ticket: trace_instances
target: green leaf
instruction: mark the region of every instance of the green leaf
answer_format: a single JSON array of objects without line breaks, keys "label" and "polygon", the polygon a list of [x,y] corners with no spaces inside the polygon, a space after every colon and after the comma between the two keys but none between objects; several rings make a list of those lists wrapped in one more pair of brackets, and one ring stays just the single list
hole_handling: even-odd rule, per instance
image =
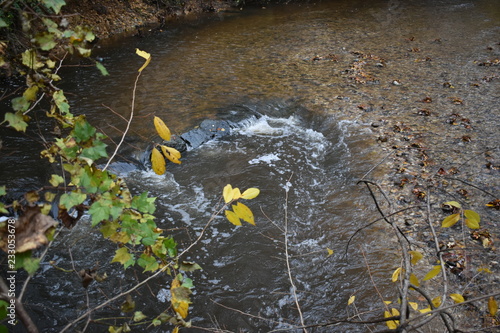
[{"label": "green leaf", "polygon": [[179,269],[186,272],[191,272],[196,270],[200,270],[203,268],[196,263],[192,262],[182,261],[180,264]]},{"label": "green leaf", "polygon": [[129,251],[127,247],[121,247],[115,251],[115,255],[111,262],[111,263],[116,262],[120,263],[124,266],[125,270],[129,265],[130,267],[130,262],[133,261],[133,258]]},{"label": "green leaf", "polygon": [[51,179],[49,181],[52,186],[56,187],[60,184],[64,182],[63,176],[62,178],[61,176],[54,174],[52,174]]},{"label": "green leaf", "polygon": [[54,34],[50,33],[43,33],[35,37],[36,42],[40,45],[40,48],[44,51],[48,51],[54,48],[57,44],[57,42],[53,39],[55,38]]},{"label": "green leaf", "polygon": [[122,303],[121,307],[121,311],[126,313],[131,312],[135,309],[135,300],[134,302],[132,298],[129,293],[126,297],[126,300]]},{"label": "green leaf", "polygon": [[457,223],[460,219],[460,215],[461,214],[457,213],[446,217],[442,222],[442,225],[440,225],[444,228],[450,227]]},{"label": "green leaf", "polygon": [[23,97],[29,102],[35,101],[37,96],[37,93],[39,89],[37,86],[33,85],[25,90],[23,94]]},{"label": "green leaf", "polygon": [[152,256],[143,253],[137,261],[138,265],[144,268],[143,272],[152,271],[152,272],[156,271],[159,267],[159,265],[156,259]]},{"label": "green leaf", "polygon": [[0,19],[0,28],[7,27],[8,27],[8,25],[1,17]]},{"label": "green leaf", "polygon": [[94,141],[92,147],[84,148],[81,153],[80,157],[91,160],[92,162],[99,159],[100,158],[105,158],[108,156],[106,150],[107,145],[104,142],[100,141]]},{"label": "green leaf", "polygon": [[91,49],[89,49],[82,47],[77,47],[76,49],[78,50],[79,54],[83,57],[89,57],[91,54]]},{"label": "green leaf", "polygon": [[439,265],[435,265],[437,266],[433,266],[433,269],[427,273],[423,280],[424,281],[430,280],[431,279],[438,275],[441,271],[441,266]]},{"label": "green leaf", "polygon": [[19,112],[14,114],[14,113],[7,112],[5,115],[5,119],[9,124],[9,126],[13,127],[15,130],[25,132],[28,125],[24,120],[23,114]]},{"label": "green leaf", "polygon": [[101,226],[100,230],[104,238],[108,238],[110,237],[117,232],[117,230],[120,226],[121,225],[117,222],[115,221],[109,222],[111,221],[106,221],[108,222],[103,223],[102,228]]},{"label": "green leaf", "polygon": [[105,200],[96,200],[91,206],[88,212],[91,214],[92,218],[92,224],[93,228],[95,226],[102,221],[108,219],[110,215],[110,206],[109,201]]},{"label": "green leaf", "polygon": [[82,203],[87,198],[86,194],[85,194],[78,192],[69,192],[71,193],[66,193],[62,194],[60,199],[59,206],[61,206],[69,210],[71,208]]},{"label": "green leaf", "polygon": [[66,4],[64,0],[41,0],[42,2],[45,6],[46,7],[53,10],[55,14],[59,14],[60,11],[63,5],[64,6]]},{"label": "green leaf", "polygon": [[44,63],[38,61],[37,54],[35,50],[31,49],[30,50],[26,50],[22,55],[22,63],[27,67],[34,70],[37,70],[44,66]]},{"label": "green leaf", "polygon": [[27,251],[20,253],[16,253],[16,258],[15,265],[16,269],[22,268],[26,270],[30,275],[32,275],[38,270],[39,266],[40,259],[31,257],[32,253],[31,251]]},{"label": "green leaf", "polygon": [[163,242],[163,243],[167,249],[168,255],[173,258],[174,257],[177,255],[177,244],[175,241],[172,237],[167,237]]},{"label": "green leaf", "polygon": [[132,208],[139,210],[140,212],[152,214],[155,212],[156,208],[153,202],[157,199],[154,197],[149,198],[147,192],[143,192],[140,196],[135,196],[132,201]]},{"label": "green leaf", "polygon": [[69,109],[70,107],[66,98],[63,91],[59,90],[55,92],[54,91],[53,96],[52,95],[55,104],[62,114],[70,114]]},{"label": "green leaf", "polygon": [[[18,111],[16,114],[17,116],[20,120],[24,120],[22,116],[22,113],[28,110],[31,105],[31,103],[27,100],[25,96],[21,96],[15,98],[11,100],[13,110]],[[6,120],[7,118],[7,113],[6,115]]]},{"label": "green leaf", "polygon": [[134,314],[133,320],[134,322],[138,322],[143,320],[147,318],[146,314],[145,316],[141,311],[136,311]]},{"label": "green leaf", "polygon": [[96,62],[96,66],[97,68],[101,73],[101,75],[106,76],[110,75],[109,74],[109,73],[105,67],[100,62]]},{"label": "green leaf", "polygon": [[73,132],[77,142],[85,142],[92,138],[95,134],[96,133],[96,129],[82,117],[79,117],[75,122],[75,126]]},{"label": "green leaf", "polygon": [[7,186],[3,185],[1,186],[0,187],[0,196],[4,196],[6,193],[6,187]]},{"label": "green leaf", "polygon": [[479,229],[480,225],[479,226],[480,220],[480,216],[477,212],[470,210],[464,210],[464,214],[466,218],[465,220],[466,226],[470,228],[471,229]]}]

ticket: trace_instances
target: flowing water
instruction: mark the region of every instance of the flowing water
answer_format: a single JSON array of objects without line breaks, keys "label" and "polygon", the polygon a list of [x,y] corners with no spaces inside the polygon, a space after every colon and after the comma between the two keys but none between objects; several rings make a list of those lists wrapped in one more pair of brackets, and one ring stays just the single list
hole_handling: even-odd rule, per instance
[{"label": "flowing water", "polygon": [[[386,297],[394,297],[389,274],[398,265],[395,244],[382,225],[375,225],[352,240],[347,261],[343,256],[348,239],[357,229],[378,217],[367,191],[355,182],[379,162],[371,124],[364,122],[365,114],[375,110],[383,117],[416,109],[411,103],[430,94],[441,94],[443,81],[452,81],[462,95],[484,96],[470,91],[466,84],[481,77],[480,68],[471,62],[492,56],[485,47],[499,41],[500,9],[496,0],[388,1],[325,1],[314,4],[274,6],[186,19],[144,38],[128,37],[104,42],[95,52],[112,75],[103,78],[90,67],[67,70],[65,87],[75,113],[86,113],[92,122],[114,139],[126,125],[115,113],[129,117],[133,83],[143,60],[135,55],[135,47],[151,53],[153,59],[140,78],[129,144],[142,150],[155,138],[152,115],[160,116],[175,133],[182,133],[206,119],[229,119],[240,123],[224,140],[212,141],[185,153],[181,165],[168,165],[164,177],[149,171],[134,170],[126,175],[130,189],[137,193],[147,191],[157,198],[157,225],[172,232],[183,250],[200,234],[220,200],[223,187],[228,183],[240,188],[258,187],[262,194],[248,202],[256,217],[256,226],[235,227],[223,217],[216,218],[185,260],[197,262],[204,270],[189,274],[195,285],[191,318],[196,327],[228,329],[237,332],[263,332],[300,324],[287,269],[283,228],[286,223],[290,269],[306,324],[314,324],[353,314],[346,305],[349,296],[356,294],[361,311],[372,311],[380,301],[367,272],[367,262],[378,289]],[[27,304],[46,332],[57,331],[86,307],[85,293],[76,275],[65,275],[48,265],[49,259],[62,266],[72,255],[77,269],[91,268],[99,261],[99,269],[113,278],[89,287],[91,306],[132,285],[143,274],[130,268],[125,275],[107,258],[115,252],[113,246],[99,240],[99,234],[80,223],[71,231],[64,231],[28,290]],[[168,308],[169,278],[160,278],[132,295],[138,308],[151,317]],[[314,331],[365,331],[366,327],[342,325]],[[493,107],[499,92],[489,91],[491,98],[481,98],[481,109]],[[371,77],[357,77],[352,66],[361,60]],[[117,306],[99,311],[93,318],[117,316]],[[141,329],[145,331],[166,332],[167,328]],[[105,326],[94,325],[92,331],[106,331]],[[120,158],[130,158],[130,148]]]}]

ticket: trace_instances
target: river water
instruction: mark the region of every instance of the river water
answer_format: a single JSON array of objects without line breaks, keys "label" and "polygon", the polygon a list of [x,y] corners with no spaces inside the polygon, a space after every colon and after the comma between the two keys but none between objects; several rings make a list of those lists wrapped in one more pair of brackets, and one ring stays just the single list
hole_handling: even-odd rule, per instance
[{"label": "river water", "polygon": [[[382,159],[373,135],[372,111],[380,113],[380,123],[387,117],[415,113],[415,102],[429,95],[443,95],[443,83],[452,82],[460,96],[473,96],[484,111],[498,103],[498,91],[472,92],[469,83],[482,80],[481,68],[474,63],[499,54],[500,6],[496,0],[387,1],[339,1],[273,6],[190,18],[169,24],[164,31],[141,37],[123,37],[102,42],[94,51],[111,74],[105,78],[89,67],[67,69],[64,85],[75,113],[87,113],[89,120],[115,140],[126,123],[107,107],[128,118],[134,80],[143,60],[135,54],[135,47],[151,53],[153,59],[140,78],[128,149],[119,158],[126,160],[155,140],[152,115],[160,116],[174,133],[180,134],[200,124],[203,119],[231,119],[242,123],[222,140],[210,142],[185,153],[181,165],[168,165],[164,177],[149,171],[133,171],[124,176],[135,193],[146,191],[157,198],[157,225],[173,232],[182,250],[200,234],[219,201],[225,184],[242,189],[258,187],[262,194],[248,202],[256,217],[256,226],[235,227],[222,217],[215,218],[202,240],[184,259],[197,262],[204,270],[189,274],[195,285],[191,314],[192,332],[218,328],[236,332],[264,332],[300,324],[287,269],[283,229],[287,222],[290,266],[305,324],[316,324],[354,314],[353,306],[347,307],[349,296],[356,295],[358,311],[381,315],[381,303],[370,277],[384,297],[394,299],[396,293],[389,277],[398,264],[396,245],[383,225],[374,225],[352,240],[347,261],[344,254],[348,239],[355,231],[378,216],[365,189],[355,183]],[[99,271],[111,277],[88,288],[91,306],[131,286],[143,274],[130,268],[123,275],[117,265],[107,263],[115,247],[100,240],[98,233],[80,222],[73,230],[64,232],[47,256],[27,293],[26,303],[45,332],[57,331],[86,307],[85,292],[75,274],[65,274],[49,265],[49,260],[66,267],[71,254],[77,270],[94,267],[99,261]],[[159,278],[132,295],[139,309],[151,318],[168,308],[168,278]],[[316,328],[314,332],[365,332],[367,327],[344,324],[326,328]],[[111,317],[105,323],[113,323],[119,312],[118,305],[98,312],[92,318]],[[165,332],[169,329],[138,327],[138,331]],[[107,331],[107,327],[94,323],[91,331]]]}]

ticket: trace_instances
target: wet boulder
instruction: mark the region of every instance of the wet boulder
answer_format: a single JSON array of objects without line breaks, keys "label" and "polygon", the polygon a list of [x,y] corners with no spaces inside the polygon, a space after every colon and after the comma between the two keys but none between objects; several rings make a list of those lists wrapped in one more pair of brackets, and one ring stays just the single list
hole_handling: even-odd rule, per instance
[{"label": "wet boulder", "polygon": [[202,122],[200,126],[185,133],[179,137],[185,142],[189,149],[194,149],[209,141],[214,140],[220,139],[230,134],[231,128],[235,128],[235,124],[225,120],[212,120],[208,119]]}]

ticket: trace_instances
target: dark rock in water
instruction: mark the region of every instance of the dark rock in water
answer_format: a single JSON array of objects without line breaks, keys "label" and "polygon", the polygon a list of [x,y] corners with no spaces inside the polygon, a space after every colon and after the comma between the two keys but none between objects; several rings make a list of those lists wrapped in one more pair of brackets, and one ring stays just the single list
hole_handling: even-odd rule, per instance
[{"label": "dark rock in water", "polygon": [[211,140],[219,139],[230,134],[231,128],[235,126],[229,122],[224,120],[204,120],[199,127],[187,132],[187,133],[182,134],[180,138],[187,144],[190,149],[194,149]]},{"label": "dark rock in water", "polygon": [[183,152],[187,150],[187,145],[186,141],[181,138],[182,137],[172,135],[171,140],[169,141],[163,141],[162,144],[163,145],[173,148],[177,150],[182,153]]},{"label": "dark rock in water", "polygon": [[127,175],[128,173],[139,169],[139,170],[144,169],[144,165],[141,163],[137,161],[137,163],[128,162],[116,161],[118,162],[114,162],[109,165],[108,170],[109,171],[117,175]]}]

